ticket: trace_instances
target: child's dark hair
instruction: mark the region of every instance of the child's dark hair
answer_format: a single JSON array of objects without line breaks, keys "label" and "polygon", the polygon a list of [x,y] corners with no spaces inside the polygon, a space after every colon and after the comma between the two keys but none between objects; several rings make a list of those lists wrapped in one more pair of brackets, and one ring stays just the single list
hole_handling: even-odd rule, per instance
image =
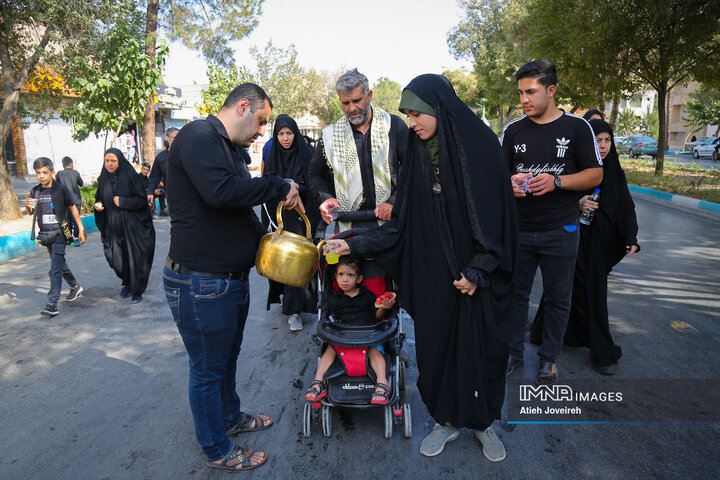
[{"label": "child's dark hair", "polygon": [[47,167],[50,171],[54,171],[54,166],[52,160],[46,157],[39,157],[34,161],[33,166],[33,170],[38,170],[44,167]]},{"label": "child's dark hair", "polygon": [[338,261],[337,266],[343,265],[347,266],[351,268],[355,271],[357,275],[362,275],[362,271],[361,264],[359,259],[350,255],[344,255],[340,256]]},{"label": "child's dark hair", "polygon": [[556,68],[552,61],[546,58],[542,58],[527,63],[520,67],[515,74],[516,81],[525,78],[536,78],[540,84],[547,88],[551,85],[557,85],[558,81]]},{"label": "child's dark hair", "polygon": [[68,156],[64,156],[61,161],[64,168],[66,168],[74,163],[73,159],[72,158]]}]

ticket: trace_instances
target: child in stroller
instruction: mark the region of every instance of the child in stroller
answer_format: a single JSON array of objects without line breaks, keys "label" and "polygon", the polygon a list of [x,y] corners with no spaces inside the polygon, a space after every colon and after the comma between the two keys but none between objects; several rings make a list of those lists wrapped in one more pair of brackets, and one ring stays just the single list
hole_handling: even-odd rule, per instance
[{"label": "child in stroller", "polygon": [[[370,325],[383,319],[386,314],[395,304],[394,296],[377,297],[361,283],[363,279],[359,260],[349,256],[342,256],[336,266],[335,279],[339,287],[337,292],[330,295],[327,303],[329,316],[333,321],[348,325]],[[386,376],[386,365],[383,344],[378,344],[366,348],[370,365],[377,376],[376,388],[371,400],[371,404],[378,405],[385,405],[389,403],[390,397],[390,390]],[[320,400],[328,394],[324,386],[324,378],[325,374],[334,361],[337,355],[334,348],[328,347],[320,358],[314,380],[308,389],[305,397],[306,401],[315,402]],[[377,302],[381,302],[382,306],[376,309]]]},{"label": "child in stroller", "polygon": [[[363,259],[362,270],[363,277],[359,278],[359,264],[352,266],[346,264],[344,257],[338,267],[321,262],[318,283],[320,306],[316,337],[321,343],[315,380],[308,390],[303,415],[303,436],[310,437],[313,423],[321,418],[323,435],[329,437],[332,431],[332,410],[336,407],[355,409],[382,408],[385,426],[384,435],[388,439],[392,437],[393,425],[404,425],[404,436],[410,439],[412,430],[410,405],[404,401],[405,381],[405,364],[400,355],[404,341],[403,317],[393,294],[386,291],[391,282],[380,265],[371,259]],[[345,238],[357,234],[357,230],[345,230],[332,238]],[[353,291],[352,286],[357,286],[359,292],[354,296],[347,295],[343,290]],[[352,281],[346,282],[343,272],[351,274]],[[373,312],[373,304],[380,312]]]}]

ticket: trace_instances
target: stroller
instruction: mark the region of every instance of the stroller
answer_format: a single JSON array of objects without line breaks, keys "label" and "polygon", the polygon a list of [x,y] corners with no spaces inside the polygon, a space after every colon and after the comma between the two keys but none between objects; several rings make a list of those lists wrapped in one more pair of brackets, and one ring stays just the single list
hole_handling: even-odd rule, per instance
[{"label": "stroller", "polygon": [[[327,313],[327,297],[333,293],[334,267],[321,258],[318,273],[318,313],[317,336],[319,347],[318,360],[326,348],[334,348],[337,353],[335,360],[326,373],[324,381],[327,389],[327,395],[319,401],[305,403],[303,415],[303,436],[311,437],[312,424],[320,420],[324,436],[329,437],[332,432],[332,411],[334,407],[366,409],[376,407],[382,407],[384,418],[384,438],[391,438],[394,425],[404,424],[404,437],[410,438],[412,433],[411,411],[409,404],[404,402],[405,380],[405,362],[400,360],[400,352],[405,338],[401,316],[397,303],[384,319],[371,325],[355,326],[335,322]],[[376,375],[368,363],[367,348],[380,343],[384,344],[387,379],[390,390],[389,402],[385,405],[372,404],[371,399],[376,387]],[[377,296],[385,292],[392,283],[379,266],[370,259],[363,259],[363,285]],[[360,229],[342,231],[331,238],[335,239],[347,239],[362,233]],[[342,222],[353,214],[361,214],[365,212],[338,212],[339,218]],[[326,225],[322,222],[315,239],[324,237]]]}]

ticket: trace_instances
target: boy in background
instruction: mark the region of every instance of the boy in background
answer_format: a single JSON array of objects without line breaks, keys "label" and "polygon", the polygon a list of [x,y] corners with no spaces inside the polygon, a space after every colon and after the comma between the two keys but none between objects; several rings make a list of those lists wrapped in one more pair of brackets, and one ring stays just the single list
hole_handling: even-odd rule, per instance
[{"label": "boy in background", "polygon": [[[74,198],[74,203],[77,208],[78,212],[80,212],[82,203],[82,199],[79,187],[84,185],[81,175],[74,168],[74,162],[72,158],[68,156],[62,157],[63,170],[56,173],[56,180],[59,184],[63,185],[70,191]],[[71,221],[73,228],[72,232],[75,246],[80,246],[81,244],[78,237],[79,228],[72,218]]]}]

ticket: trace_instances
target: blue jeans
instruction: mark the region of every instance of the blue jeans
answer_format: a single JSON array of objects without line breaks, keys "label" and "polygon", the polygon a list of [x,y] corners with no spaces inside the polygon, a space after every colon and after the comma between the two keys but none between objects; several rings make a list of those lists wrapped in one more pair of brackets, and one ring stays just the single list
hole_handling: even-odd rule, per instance
[{"label": "blue jeans", "polygon": [[66,248],[66,244],[63,240],[61,243],[54,243],[46,247],[51,259],[51,264],[49,273],[50,283],[50,289],[47,296],[49,304],[57,305],[60,296],[63,277],[71,288],[78,285],[77,281],[67,264],[65,256]]},{"label": "blue jeans", "polygon": [[163,287],[167,302],[189,356],[189,398],[197,439],[209,460],[214,461],[223,457],[234,447],[225,432],[242,419],[240,399],[236,391],[237,362],[249,306],[249,285],[247,281],[210,278],[177,273],[165,267],[163,274]]},{"label": "blue jeans", "polygon": [[514,319],[514,333],[509,344],[509,351],[512,356],[522,358],[529,307],[529,298],[537,268],[540,267],[544,294],[546,299],[544,318],[543,340],[538,352],[542,362],[554,362],[562,349],[563,339],[569,316],[571,301],[574,272],[579,240],[579,233],[577,229],[573,232],[568,232],[562,227],[547,231],[519,231],[516,284],[516,297]]}]

